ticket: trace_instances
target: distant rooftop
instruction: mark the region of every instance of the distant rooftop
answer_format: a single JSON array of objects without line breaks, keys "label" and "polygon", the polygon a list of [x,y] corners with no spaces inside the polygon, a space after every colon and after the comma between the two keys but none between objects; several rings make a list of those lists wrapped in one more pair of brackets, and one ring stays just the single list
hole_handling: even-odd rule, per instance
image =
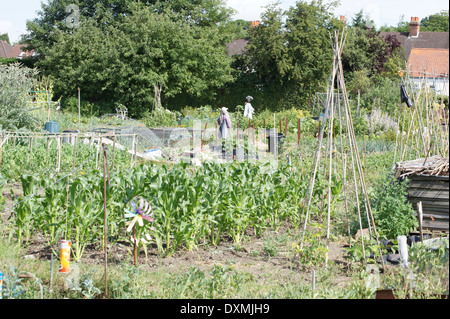
[{"label": "distant rooftop", "polygon": [[16,58],[21,59],[25,57],[32,56],[34,55],[34,51],[30,51],[26,50],[26,45],[20,44],[11,45],[7,42],[4,40],[0,40],[0,57],[5,58]]},{"label": "distant rooftop", "polygon": [[405,51],[405,59],[408,60],[410,56],[412,49],[418,48],[419,49],[431,48],[436,49],[449,49],[449,32],[436,32],[420,31],[420,22],[418,17],[411,17],[410,26],[409,32],[380,32],[380,35],[385,38],[389,36],[393,36],[399,41],[401,46]]},{"label": "distant rooftop", "polygon": [[408,32],[380,32],[380,34],[383,38],[389,35],[395,36],[405,50],[406,55],[406,59],[408,59],[411,53],[411,50],[415,48],[424,48],[445,49],[449,49],[449,32],[419,32],[417,37],[411,37]]},{"label": "distant rooftop", "polygon": [[448,77],[449,73],[449,49],[420,48],[412,48],[408,61],[408,67],[410,70],[410,75],[413,77],[433,77],[437,78],[442,77]]}]

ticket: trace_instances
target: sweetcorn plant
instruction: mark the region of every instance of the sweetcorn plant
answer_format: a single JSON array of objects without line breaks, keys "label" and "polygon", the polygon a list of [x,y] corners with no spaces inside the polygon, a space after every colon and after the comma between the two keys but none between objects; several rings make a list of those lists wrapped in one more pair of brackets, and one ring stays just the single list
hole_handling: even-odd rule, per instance
[{"label": "sweetcorn plant", "polygon": [[[266,229],[276,229],[284,222],[300,225],[302,208],[301,204],[306,194],[308,178],[293,174],[290,165],[280,164],[277,171],[269,171],[265,164],[259,164],[242,162],[225,164],[209,163],[195,169],[184,163],[170,167],[163,165],[142,165],[125,170],[111,172],[107,186],[108,242],[128,241],[123,213],[125,205],[136,196],[144,197],[153,208],[155,224],[146,223],[136,229],[137,236],[141,237],[150,232],[152,237],[151,242],[138,246],[147,252],[148,245],[156,245],[160,256],[169,256],[179,249],[193,250],[199,245],[218,245],[225,237],[230,238],[236,243],[240,243],[250,230],[260,237]],[[103,192],[103,174],[95,169],[82,175],[69,177],[52,186],[50,177],[35,177],[35,181],[40,187],[49,186],[43,194],[34,196],[17,207],[15,216],[17,229],[31,224],[23,223],[19,216],[30,216],[33,223],[33,231],[41,232],[48,240],[49,245],[55,245],[57,239],[64,237],[72,240],[74,258],[79,261],[87,244],[104,243]],[[332,190],[334,196],[339,194],[339,180],[333,180]],[[314,192],[313,203],[318,202],[323,194],[323,189]],[[320,184],[322,188],[327,186]]]}]

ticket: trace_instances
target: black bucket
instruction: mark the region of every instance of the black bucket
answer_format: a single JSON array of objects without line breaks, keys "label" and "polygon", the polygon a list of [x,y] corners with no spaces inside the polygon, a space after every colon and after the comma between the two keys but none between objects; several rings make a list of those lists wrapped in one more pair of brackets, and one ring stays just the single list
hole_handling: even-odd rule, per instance
[{"label": "black bucket", "polygon": [[268,151],[274,154],[279,154],[279,152],[283,145],[284,141],[285,135],[281,133],[275,133],[272,131],[267,135],[268,145]]}]

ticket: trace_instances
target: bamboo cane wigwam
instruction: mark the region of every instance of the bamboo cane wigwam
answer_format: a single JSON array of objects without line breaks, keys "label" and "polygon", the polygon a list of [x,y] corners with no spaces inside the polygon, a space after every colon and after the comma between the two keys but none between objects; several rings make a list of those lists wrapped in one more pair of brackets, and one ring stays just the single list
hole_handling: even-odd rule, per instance
[{"label": "bamboo cane wigwam", "polygon": [[[382,254],[379,240],[367,190],[364,174],[356,140],[349,100],[346,89],[341,56],[345,41],[346,36],[344,28],[341,35],[336,31],[333,39],[330,33],[330,38],[334,56],[333,63],[333,68],[330,86],[328,93],[325,114],[328,114],[328,118],[324,118],[323,124],[319,122],[319,132],[317,148],[314,155],[312,171],[307,193],[306,204],[302,206],[305,217],[300,248],[303,249],[303,242],[309,217],[309,213],[315,180],[320,166],[321,156],[324,161],[324,171],[328,170],[324,175],[328,174],[328,183],[331,184],[333,153],[334,146],[336,142],[336,138],[333,139],[333,121],[339,122],[339,126],[345,128],[344,134],[350,150],[348,154],[341,154],[341,165],[343,169],[343,176],[346,176],[347,165],[345,160],[348,156],[350,160],[349,164],[350,168],[349,181],[351,176],[353,180],[354,193],[361,233],[363,232],[362,225],[362,219],[360,207],[360,199],[364,205],[369,229],[370,239],[375,239]],[[330,230],[330,200],[333,195],[329,185],[327,194],[328,202],[327,229],[327,251],[329,246]],[[324,156],[321,155],[325,126],[328,120],[329,127]],[[363,262],[366,263],[365,241],[364,236],[360,236],[363,255]],[[337,86],[339,95],[341,90],[343,99],[338,99],[336,105],[334,96],[335,86]],[[345,178],[342,180],[345,199],[347,197],[345,183]],[[363,195],[361,200],[358,195],[360,189]],[[342,108],[343,117],[341,117],[341,102],[343,103]],[[348,212],[347,210],[347,223],[349,226]],[[384,262],[382,257],[381,262],[384,269]],[[328,264],[328,253],[325,260]],[[341,133],[341,144],[342,142],[342,131]]]}]

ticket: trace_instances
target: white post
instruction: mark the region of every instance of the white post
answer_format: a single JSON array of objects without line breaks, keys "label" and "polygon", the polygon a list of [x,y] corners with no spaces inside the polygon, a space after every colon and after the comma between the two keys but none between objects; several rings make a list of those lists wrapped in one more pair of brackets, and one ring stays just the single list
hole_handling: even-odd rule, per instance
[{"label": "white post", "polygon": [[402,235],[397,237],[399,250],[401,262],[401,265],[406,268],[408,267],[408,252],[407,239],[405,235]]},{"label": "white post", "polygon": [[419,226],[421,242],[423,242],[423,214],[422,205],[422,201],[419,201],[417,204],[418,214]]}]

